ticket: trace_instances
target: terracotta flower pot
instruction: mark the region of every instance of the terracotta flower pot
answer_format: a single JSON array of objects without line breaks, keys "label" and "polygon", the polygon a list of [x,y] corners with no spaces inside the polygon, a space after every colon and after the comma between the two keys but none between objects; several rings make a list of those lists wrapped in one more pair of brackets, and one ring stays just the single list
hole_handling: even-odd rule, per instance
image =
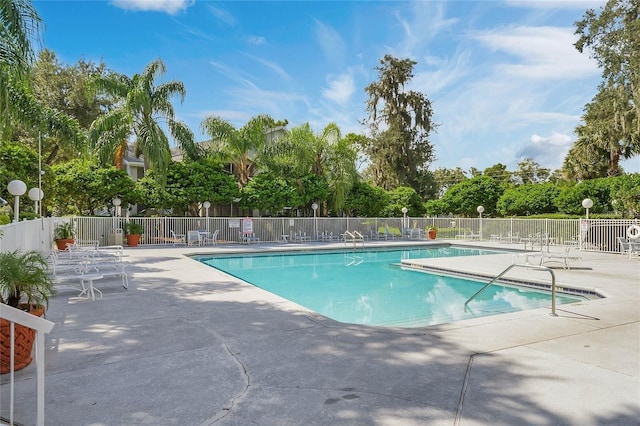
[{"label": "terracotta flower pot", "polygon": [[[31,352],[32,354],[33,343],[35,339],[35,330],[16,323],[14,327],[14,371],[17,371],[29,365],[32,361]],[[10,372],[10,349],[11,340],[10,321],[4,319],[0,319],[0,374],[4,374]],[[29,312],[34,315],[41,317],[45,312],[44,307],[40,306],[36,308],[32,304],[29,308]],[[21,309],[26,307],[26,305],[20,305]]]},{"label": "terracotta flower pot", "polygon": [[141,236],[137,234],[131,234],[126,236],[127,241],[127,245],[131,247],[135,247],[138,246],[140,239]]},{"label": "terracotta flower pot", "polygon": [[56,245],[59,251],[60,250],[67,250],[67,244],[71,244],[72,246],[75,242],[75,239],[57,239],[59,240],[55,240]]},{"label": "terracotta flower pot", "polygon": [[437,230],[431,229],[429,230],[428,231],[428,238],[432,240],[435,239],[436,239],[437,234]]}]

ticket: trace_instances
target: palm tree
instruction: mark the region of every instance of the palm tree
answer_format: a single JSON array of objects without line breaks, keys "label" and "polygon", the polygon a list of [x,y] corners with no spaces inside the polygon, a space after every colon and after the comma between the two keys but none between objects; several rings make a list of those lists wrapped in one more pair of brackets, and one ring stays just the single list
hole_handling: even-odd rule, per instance
[{"label": "palm tree", "polygon": [[71,141],[80,149],[85,136],[80,131],[77,121],[64,114],[49,108],[37,101],[32,92],[30,77],[30,72],[35,59],[32,42],[39,42],[40,25],[42,21],[30,0],[0,0],[0,74],[0,131],[3,135],[8,137],[13,127],[12,123],[19,122],[26,126],[31,126],[45,133],[54,133]]},{"label": "palm tree", "polygon": [[332,210],[341,211],[344,205],[346,195],[352,186],[357,174],[355,163],[356,159],[356,152],[347,139],[341,139],[341,132],[336,123],[330,123],[319,133],[315,135],[308,122],[292,129],[286,137],[269,146],[265,151],[263,163],[271,170],[286,176],[296,176],[300,177],[310,173],[327,178],[332,195]]},{"label": "palm tree", "polygon": [[211,144],[209,150],[212,155],[220,159],[223,163],[231,165],[231,171],[236,178],[241,190],[257,172],[263,150],[267,143],[269,132],[274,126],[274,120],[267,115],[259,115],[252,118],[240,129],[235,129],[233,125],[220,117],[211,115],[204,118],[201,124],[202,131],[211,137]]},{"label": "palm tree", "polygon": [[0,115],[4,124],[12,108],[11,91],[23,85],[28,85],[28,78],[30,69],[35,57],[31,44],[39,35],[41,20],[31,2],[26,0],[0,0],[0,37],[3,41],[0,45]]},{"label": "palm tree", "polygon": [[167,127],[171,136],[190,158],[198,158],[198,148],[194,141],[194,135],[184,123],[176,119],[171,99],[174,95],[179,95],[182,103],[186,94],[184,83],[177,81],[171,81],[156,85],[156,79],[166,73],[166,68],[162,60],[158,59],[148,64],[142,74],[135,74],[132,79],[122,75],[112,75],[106,78],[98,78],[95,82],[98,89],[121,100],[120,104],[114,109],[93,122],[90,129],[90,141],[103,163],[112,163],[120,167],[128,148],[129,140],[133,135],[133,150],[136,157],[143,155],[148,168],[157,172],[160,182],[164,182],[168,165],[171,160],[169,140],[163,128]]}]

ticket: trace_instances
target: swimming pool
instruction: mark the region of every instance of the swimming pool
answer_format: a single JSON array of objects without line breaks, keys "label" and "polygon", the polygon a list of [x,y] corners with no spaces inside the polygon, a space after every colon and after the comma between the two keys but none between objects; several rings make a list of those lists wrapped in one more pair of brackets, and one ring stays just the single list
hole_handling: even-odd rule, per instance
[{"label": "swimming pool", "polygon": [[[210,256],[195,256],[196,260],[241,279],[248,283],[280,296],[337,321],[358,324],[406,327],[420,327],[471,318],[551,306],[551,295],[546,292],[504,285],[493,285],[464,308],[464,302],[486,283],[469,279],[403,269],[398,266],[402,259],[461,256],[474,256],[500,253],[489,250],[453,247],[432,247],[434,248],[368,249],[309,252],[291,252]],[[566,295],[557,295],[556,304],[571,303],[584,299]]]}]

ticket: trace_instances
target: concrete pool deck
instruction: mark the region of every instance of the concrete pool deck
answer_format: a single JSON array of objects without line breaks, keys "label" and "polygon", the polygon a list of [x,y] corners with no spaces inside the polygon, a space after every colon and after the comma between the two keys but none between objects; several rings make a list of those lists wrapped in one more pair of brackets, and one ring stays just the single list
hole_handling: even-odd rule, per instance
[{"label": "concrete pool deck", "polygon": [[[331,247],[344,248],[344,244],[292,244],[224,245],[198,248],[174,247],[128,249],[129,290],[122,289],[118,277],[94,282],[104,295],[94,302],[78,298],[75,291],[62,291],[50,304],[46,317],[57,324],[46,338],[46,425],[414,425],[638,425],[640,417],[640,259],[593,252],[578,252],[582,260],[571,262],[572,269],[553,268],[558,284],[585,287],[603,293],[607,298],[558,306],[557,318],[550,315],[550,309],[540,309],[414,329],[359,326],[338,323],[190,259],[184,254]],[[16,373],[15,421],[28,425],[35,423],[35,365]],[[484,257],[429,259],[434,266],[496,275],[513,261],[512,253]],[[3,374],[0,390],[2,416],[8,417],[8,376]],[[522,245],[449,241],[466,245],[522,249]],[[539,272],[523,270],[516,273],[528,277]],[[380,241],[367,246],[383,246]]]}]

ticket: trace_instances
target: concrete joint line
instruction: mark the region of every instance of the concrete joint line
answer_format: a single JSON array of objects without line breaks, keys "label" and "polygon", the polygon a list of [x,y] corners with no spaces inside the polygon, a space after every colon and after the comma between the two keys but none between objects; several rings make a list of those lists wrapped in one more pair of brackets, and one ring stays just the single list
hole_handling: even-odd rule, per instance
[{"label": "concrete joint line", "polygon": [[476,353],[477,354],[472,354],[469,358],[465,374],[461,391],[458,405],[454,422],[454,426],[459,426],[461,417],[464,400],[468,385],[471,369],[473,363],[474,357],[482,354]]}]

